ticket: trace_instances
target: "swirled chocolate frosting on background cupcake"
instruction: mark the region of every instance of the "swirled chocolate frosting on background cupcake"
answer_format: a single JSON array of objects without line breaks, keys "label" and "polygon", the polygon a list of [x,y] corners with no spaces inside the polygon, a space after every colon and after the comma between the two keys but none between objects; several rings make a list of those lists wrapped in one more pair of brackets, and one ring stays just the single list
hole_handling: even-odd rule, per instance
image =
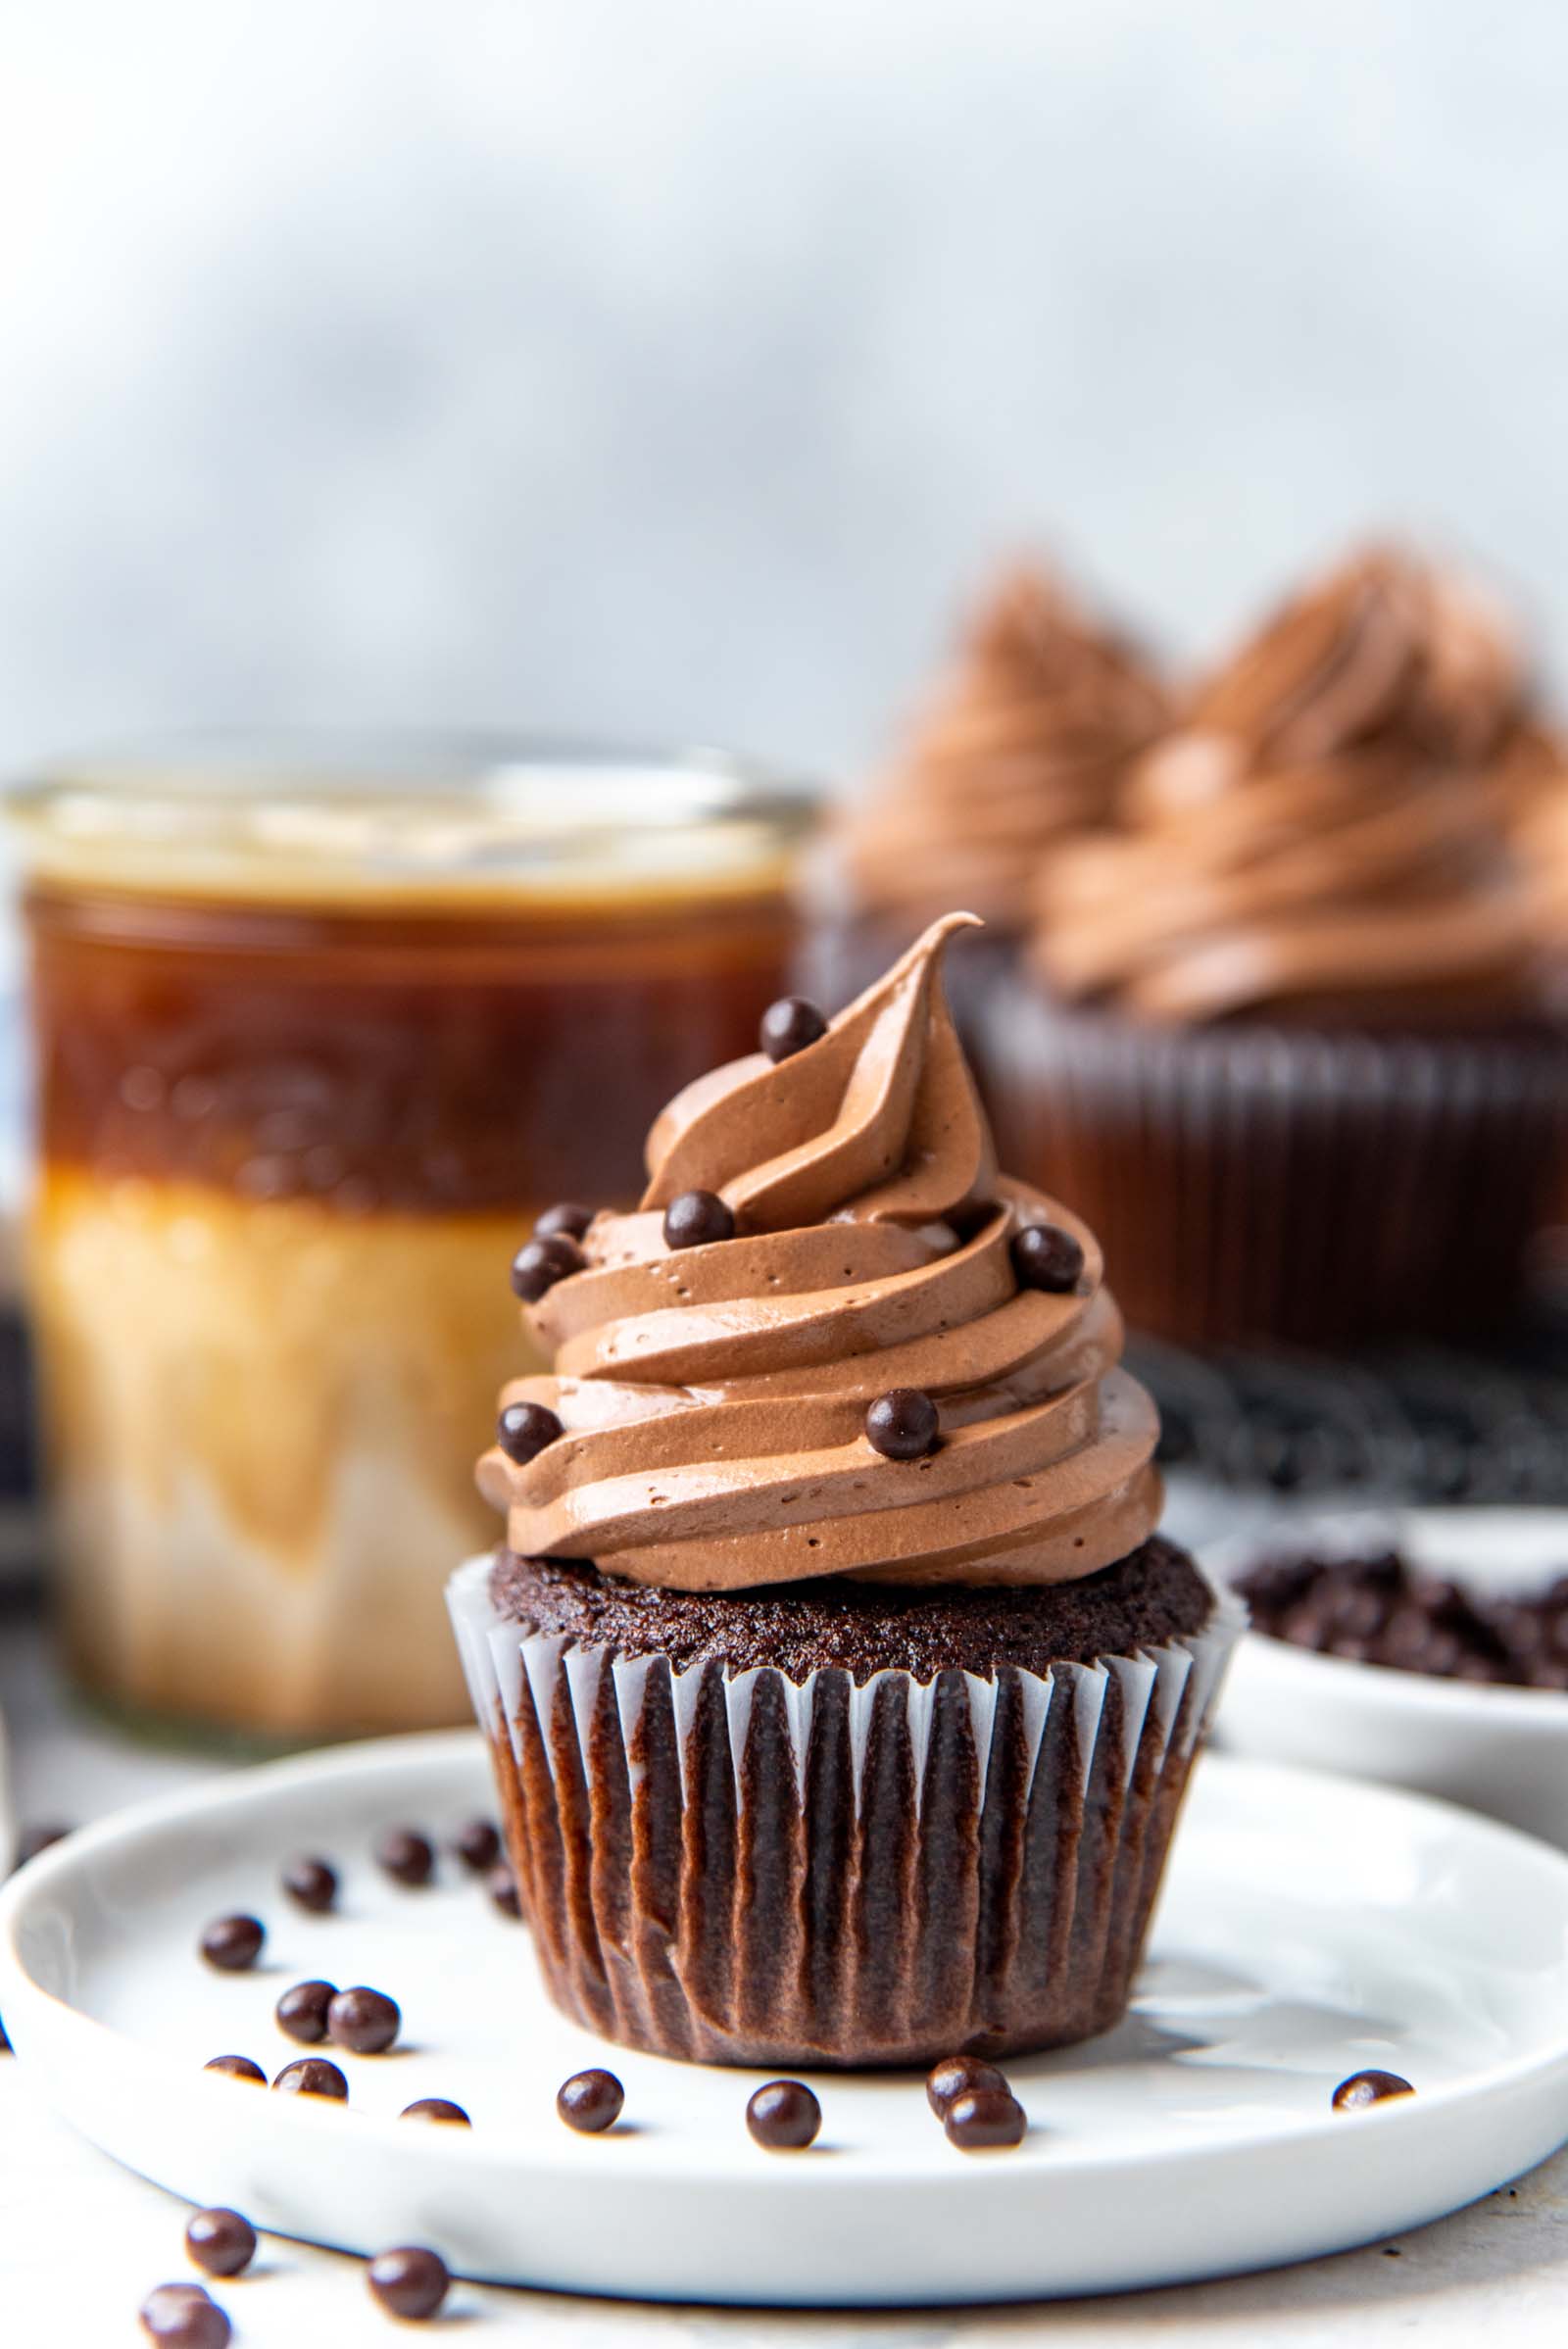
[{"label": "swirled chocolate frosting on background cupcake", "polygon": [[829,1025],[799,1004],[763,1024],[767,1051],[689,1087],[654,1126],[641,1208],[555,1228],[522,1251],[516,1276],[555,1370],[509,1387],[481,1487],[507,1514],[508,1547],[456,1578],[452,1604],[477,1706],[493,1744],[512,1852],[553,1995],[608,2034],[672,2053],[740,2062],[911,2063],[959,2046],[1041,2046],[1103,2028],[1124,2006],[1181,1789],[1236,1625],[1189,1560],[1157,1536],[1154,1410],[1118,1363],[1122,1333],[1092,1233],[1064,1208],[1003,1178],[940,986],[944,949],[973,916],[940,920],[881,982]]},{"label": "swirled chocolate frosting on background cupcake", "polygon": [[1124,640],[1088,617],[1056,579],[1022,563],[1004,576],[980,612],[956,663],[900,755],[846,822],[842,837],[843,860],[854,900],[867,912],[898,917],[908,927],[960,897],[1001,930],[1020,930],[1029,920],[1031,892],[1043,859],[1057,842],[1108,820],[1127,762],[1170,722],[1167,701],[1153,673]]}]

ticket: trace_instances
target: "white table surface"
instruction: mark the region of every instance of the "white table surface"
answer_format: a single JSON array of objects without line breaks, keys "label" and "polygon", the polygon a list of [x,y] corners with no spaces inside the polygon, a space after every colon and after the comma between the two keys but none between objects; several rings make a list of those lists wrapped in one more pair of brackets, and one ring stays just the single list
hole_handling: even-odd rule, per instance
[{"label": "white table surface", "polygon": [[[1493,2343],[1561,2343],[1568,2301],[1568,2152],[1522,2180],[1450,2219],[1390,2243],[1264,2276],[1106,2300],[986,2310],[799,2315],[656,2307],[456,2286],[440,2324],[411,2331],[393,2326],[368,2298],[361,2263],[267,2237],[250,2277],[212,2287],[234,2321],[236,2349],[388,2349],[395,2339],[526,2340],[594,2349],[600,2342],[637,2340],[659,2349],[693,2343],[715,2349],[831,2349],[848,2340],[896,2349],[999,2349],[1038,2337],[1055,2349],[1201,2349],[1267,2342],[1271,2349],[1377,2349],[1395,2343],[1472,2348],[1482,2326]],[[134,2310],[151,2285],[191,2274],[180,2246],[186,2207],[103,2158],[46,2112],[16,2060],[0,2057],[0,2342],[103,2349],[141,2340]],[[36,1622],[16,1610],[0,1612],[0,1707],[9,1722],[16,1807],[23,1821],[83,1821],[127,1801],[198,1779],[214,1765],[129,1743],[66,1703]]]}]

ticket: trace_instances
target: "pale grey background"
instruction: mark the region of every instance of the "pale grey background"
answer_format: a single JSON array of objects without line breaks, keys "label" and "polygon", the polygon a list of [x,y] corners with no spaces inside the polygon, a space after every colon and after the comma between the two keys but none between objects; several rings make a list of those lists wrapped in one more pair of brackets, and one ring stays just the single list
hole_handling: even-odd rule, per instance
[{"label": "pale grey background", "polygon": [[515,721],[712,737],[835,768],[859,762],[940,642],[955,600],[1004,548],[1054,543],[1177,649],[1209,646],[1260,596],[1361,523],[1392,518],[1472,551],[1523,591],[1548,643],[1567,638],[1568,15],[1558,0],[8,0],[0,112],[0,764],[131,727],[226,718]]}]

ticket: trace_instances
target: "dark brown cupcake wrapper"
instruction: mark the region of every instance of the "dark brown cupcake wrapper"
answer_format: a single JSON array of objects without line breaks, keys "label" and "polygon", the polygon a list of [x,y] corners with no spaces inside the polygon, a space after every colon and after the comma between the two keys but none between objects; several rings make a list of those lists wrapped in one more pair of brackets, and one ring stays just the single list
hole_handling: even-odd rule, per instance
[{"label": "dark brown cupcake wrapper", "polygon": [[1476,1331],[1504,1322],[1522,1295],[1530,1242],[1560,1175],[1568,1124],[1568,1047],[1543,1034],[1433,1037],[1300,1032],[1262,1025],[1178,1031],[1055,1003],[1026,975],[1003,984],[987,1005],[980,1060],[1004,1164],[1080,1210],[1100,1238],[1111,1287],[1130,1323],[1192,1345],[1256,1339],[1328,1346],[1367,1338]]},{"label": "dark brown cupcake wrapper", "polygon": [[715,1663],[673,1672],[667,1658],[631,1659],[559,1636],[529,1637],[496,1615],[489,1594],[490,1559],[474,1559],[452,1579],[448,1598],[477,1716],[490,1740],[512,1856],[547,1985],[557,2004],[590,2031],[663,2054],[713,2062],[797,2066],[923,2063],[962,2048],[998,2053],[1063,2043],[1108,2028],[1124,2011],[1189,1769],[1245,1617],[1236,1600],[1219,1592],[1204,1630],[1159,1649],[1034,1675],[1008,1665],[989,1679],[954,1670],[923,1684],[903,1671],[881,1671],[860,1687],[837,1667],[797,1682],[770,1668],[728,1675]]}]

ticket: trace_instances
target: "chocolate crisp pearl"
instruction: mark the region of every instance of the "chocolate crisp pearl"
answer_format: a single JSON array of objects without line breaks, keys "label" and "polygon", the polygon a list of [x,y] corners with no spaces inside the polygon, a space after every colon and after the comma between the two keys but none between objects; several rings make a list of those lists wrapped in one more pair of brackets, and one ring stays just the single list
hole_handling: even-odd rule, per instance
[{"label": "chocolate crisp pearl", "polygon": [[311,1980],[294,1984],[280,1995],[274,2009],[274,2018],[279,2028],[295,2041],[305,2044],[318,2044],[326,2037],[328,2009],[337,1994],[336,1985],[323,1980]]},{"label": "chocolate crisp pearl", "polygon": [[281,1874],[282,1889],[295,1904],[310,1913],[325,1913],[333,1907],[338,1889],[337,1875],[329,1863],[318,1857],[301,1855],[288,1861]]},{"label": "chocolate crisp pearl", "polygon": [[313,2057],[298,2059],[283,2068],[272,2082],[273,2089],[288,2093],[313,2096],[347,2102],[349,2085],[341,2070],[329,2060]]},{"label": "chocolate crisp pearl", "polygon": [[576,1241],[564,1233],[555,1233],[529,1242],[514,1255],[512,1268],[512,1284],[514,1294],[525,1302],[537,1303],[556,1283],[585,1269],[587,1258]]},{"label": "chocolate crisp pearl", "polygon": [[454,1849],[466,1867],[475,1873],[486,1873],[496,1865],[501,1855],[501,1840],[497,1826],[487,1818],[477,1817],[466,1823],[459,1831],[454,1841]]},{"label": "chocolate crisp pearl", "polygon": [[464,2108],[449,2099],[433,2097],[417,2100],[404,2109],[400,2117],[467,2128],[471,2126],[470,2118]]},{"label": "chocolate crisp pearl", "polygon": [[769,2150],[802,2150],[811,2145],[821,2127],[821,2109],[815,2094],[801,2081],[777,2080],[765,2084],[754,2093],[745,2109],[749,2131],[758,2144]]},{"label": "chocolate crisp pearl", "polygon": [[1013,2147],[1021,2142],[1027,2127],[1024,2110],[1008,2090],[985,2087],[965,2091],[952,2103],[945,2118],[946,2134],[955,2147],[967,2151]]},{"label": "chocolate crisp pearl", "polygon": [[232,2335],[229,2320],[202,2286],[188,2281],[158,2286],[143,2302],[138,2313],[142,2329],[149,2339],[170,2349],[225,2349]]},{"label": "chocolate crisp pearl", "polygon": [[1084,1270],[1084,1251],[1078,1241],[1066,1231],[1052,1225],[1031,1225],[1013,1236],[1008,1248],[1014,1275],[1021,1287],[1055,1293],[1069,1293],[1075,1288]]},{"label": "chocolate crisp pearl", "polygon": [[266,2084],[266,2075],[262,2068],[249,2058],[240,2055],[226,2054],[210,2060],[202,2067],[205,2071],[217,2073],[242,2080]]},{"label": "chocolate crisp pearl", "polygon": [[771,1062],[779,1063],[815,1042],[827,1032],[827,1022],[820,1010],[804,998],[790,997],[775,1002],[763,1012],[760,1027],[760,1047]]},{"label": "chocolate crisp pearl", "polygon": [[562,1235],[579,1241],[593,1219],[594,1209],[579,1202],[558,1202],[541,1213],[534,1224],[532,1236],[536,1241]]},{"label": "chocolate crisp pearl", "polygon": [[360,1984],[341,1990],[331,2001],[326,2017],[327,2031],[334,2043],[358,2054],[379,2054],[394,2044],[402,2020],[398,2004],[380,1991]]},{"label": "chocolate crisp pearl", "polygon": [[446,2297],[451,2279],[447,2267],[438,2254],[427,2248],[408,2246],[385,2251],[370,2262],[366,2278],[372,2295],[389,2314],[406,2320],[424,2321],[435,2315]]},{"label": "chocolate crisp pearl", "polygon": [[427,1837],[411,1829],[392,1829],[384,1835],[375,1847],[375,1860],[386,1874],[405,1886],[419,1887],[428,1884],[434,1867],[434,1851]]},{"label": "chocolate crisp pearl", "polygon": [[1353,2074],[1335,2088],[1331,2100],[1333,2108],[1340,2111],[1360,2110],[1384,2100],[1415,2093],[1411,2082],[1396,2075],[1376,2069]]},{"label": "chocolate crisp pearl", "polygon": [[557,2108],[560,2118],[576,2131],[598,2133],[611,2128],[620,2114],[624,2100],[624,2089],[614,2075],[603,2069],[590,2069],[569,2078],[558,2091]]},{"label": "chocolate crisp pearl", "polygon": [[866,1411],[865,1430],[868,1441],[877,1451],[888,1459],[906,1462],[925,1456],[935,1448],[939,1434],[939,1419],[936,1406],[924,1392],[910,1388],[893,1390],[876,1398]]},{"label": "chocolate crisp pearl", "polygon": [[185,2229],[185,2244],[192,2261],[209,2275],[228,2277],[241,2273],[253,2259],[258,2244],[255,2229],[242,2215],[224,2206],[195,2212]]},{"label": "chocolate crisp pearl", "polygon": [[525,1465],[564,1433],[563,1422],[553,1410],[536,1402],[524,1401],[508,1404],[500,1413],[497,1425],[497,1441],[502,1450],[516,1464]]},{"label": "chocolate crisp pearl", "polygon": [[926,2092],[931,2109],[938,2119],[945,2121],[949,2111],[960,2095],[981,2089],[1010,2093],[1006,2078],[997,2067],[976,2057],[957,2055],[941,2060],[927,2076]]},{"label": "chocolate crisp pearl", "polygon": [[521,1900],[515,1877],[510,1866],[503,1864],[493,1868],[487,1879],[487,1890],[492,1903],[502,1915],[510,1919],[521,1919]]},{"label": "chocolate crisp pearl", "polygon": [[265,1928],[256,1918],[247,1915],[237,1914],[217,1919],[204,1930],[199,1942],[201,1954],[210,1965],[220,1971],[235,1972],[247,1970],[254,1965],[265,1941]]},{"label": "chocolate crisp pearl", "polygon": [[733,1238],[735,1230],[734,1215],[727,1203],[716,1194],[702,1189],[679,1194],[665,1209],[662,1231],[665,1243],[672,1250],[717,1244]]}]

